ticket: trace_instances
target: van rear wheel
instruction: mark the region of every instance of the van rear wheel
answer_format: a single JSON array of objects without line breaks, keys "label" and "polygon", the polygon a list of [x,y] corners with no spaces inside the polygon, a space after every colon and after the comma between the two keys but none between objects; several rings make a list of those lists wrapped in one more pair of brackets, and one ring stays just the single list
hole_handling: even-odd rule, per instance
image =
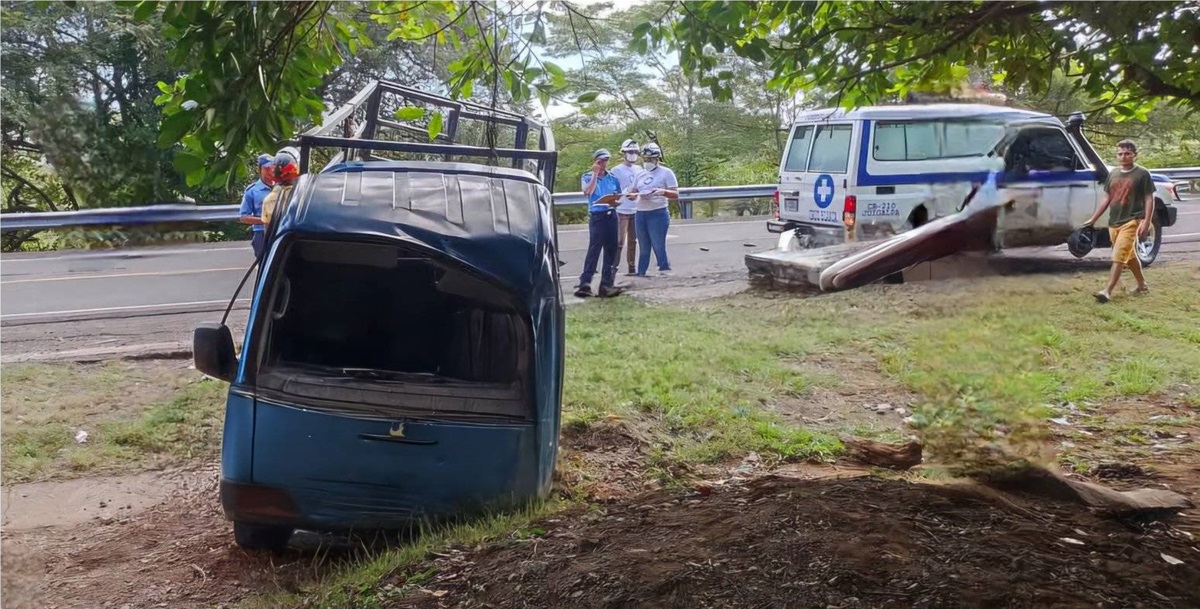
[{"label": "van rear wheel", "polygon": [[261,550],[280,551],[286,547],[293,533],[292,527],[253,524],[241,522],[234,522],[234,537],[238,546],[248,550]]}]

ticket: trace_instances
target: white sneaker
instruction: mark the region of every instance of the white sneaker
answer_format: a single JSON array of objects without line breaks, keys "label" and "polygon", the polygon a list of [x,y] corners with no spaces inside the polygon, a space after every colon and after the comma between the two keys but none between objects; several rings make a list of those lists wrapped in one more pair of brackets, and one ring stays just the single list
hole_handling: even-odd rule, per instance
[{"label": "white sneaker", "polygon": [[660,271],[662,270],[658,271],[657,276],[662,277],[671,277],[672,275],[671,271]]}]

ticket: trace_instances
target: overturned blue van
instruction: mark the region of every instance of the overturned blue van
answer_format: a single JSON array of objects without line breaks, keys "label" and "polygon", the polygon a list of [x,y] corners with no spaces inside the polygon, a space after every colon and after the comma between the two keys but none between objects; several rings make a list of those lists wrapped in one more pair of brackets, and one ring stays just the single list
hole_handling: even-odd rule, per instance
[{"label": "overturned blue van", "polygon": [[[326,120],[331,130],[366,105],[368,119],[353,137],[329,137],[317,129],[299,138],[303,176],[271,223],[239,357],[225,324],[202,324],[193,335],[197,369],[230,383],[223,435],[220,496],[239,546],[256,549],[283,547],[295,530],[346,531],[404,528],[425,520],[516,506],[545,496],[550,490],[557,452],[564,364],[564,313],[551,191],[556,155],[549,129],[529,119],[431,96],[389,83],[372,83],[371,92],[346,105],[354,109]],[[431,112],[446,112],[447,130],[435,142],[408,142],[374,137],[382,124],[404,134],[427,131],[420,125],[408,129],[379,115],[414,99]],[[471,146],[454,140],[469,118],[515,134],[513,147]],[[340,149],[320,172],[305,171],[315,150],[322,146]],[[530,134],[537,133],[537,150],[526,149]]]}]

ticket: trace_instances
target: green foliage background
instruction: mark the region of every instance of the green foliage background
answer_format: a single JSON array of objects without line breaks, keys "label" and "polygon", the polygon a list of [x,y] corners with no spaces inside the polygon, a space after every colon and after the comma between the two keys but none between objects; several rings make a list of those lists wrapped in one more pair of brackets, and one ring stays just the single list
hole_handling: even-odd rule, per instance
[{"label": "green foliage background", "polygon": [[[53,211],[172,202],[234,203],[253,176],[253,156],[275,150],[376,78],[525,113],[557,108],[553,125],[561,156],[555,190],[574,191],[596,147],[617,148],[624,138],[659,142],[683,186],[774,182],[786,127],[799,110],[838,104],[902,103],[914,92],[944,93],[982,85],[1008,95],[1008,103],[1064,115],[1074,111],[1089,112],[1089,136],[1102,152],[1126,136],[1139,141],[1143,165],[1158,167],[1199,165],[1200,71],[1188,32],[1200,31],[1197,12],[1180,3],[929,2],[925,3],[644,3],[617,11],[608,3],[370,1],[362,2],[245,2],[136,0],[107,3],[12,1],[2,3],[3,151],[0,207],[4,212]],[[246,238],[246,228],[235,225],[4,234],[4,251],[178,240]],[[697,204],[697,216],[769,213],[770,200]],[[581,210],[559,210],[560,222],[582,221]]]}]

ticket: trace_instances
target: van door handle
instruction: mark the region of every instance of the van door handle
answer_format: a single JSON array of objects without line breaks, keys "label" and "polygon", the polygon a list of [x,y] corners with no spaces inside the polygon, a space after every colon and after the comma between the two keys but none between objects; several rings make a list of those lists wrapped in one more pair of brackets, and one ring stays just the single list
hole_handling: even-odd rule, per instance
[{"label": "van door handle", "polygon": [[799,196],[800,192],[801,191],[795,190],[797,191],[781,191],[781,195],[790,196]]},{"label": "van door handle", "polygon": [[392,442],[405,444],[420,445],[437,445],[437,440],[419,440],[382,434],[370,434],[364,433],[359,435],[360,439],[376,441]]}]

